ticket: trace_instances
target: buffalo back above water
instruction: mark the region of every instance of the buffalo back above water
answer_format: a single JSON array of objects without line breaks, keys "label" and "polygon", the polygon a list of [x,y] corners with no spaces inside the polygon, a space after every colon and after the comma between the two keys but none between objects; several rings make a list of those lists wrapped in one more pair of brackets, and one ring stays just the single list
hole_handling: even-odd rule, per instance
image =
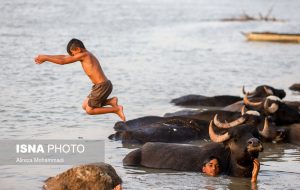
[{"label": "buffalo back above water", "polygon": [[185,96],[184,96],[171,100],[171,104],[172,103],[176,104],[174,105],[191,107],[198,106],[219,107],[223,107],[231,104],[238,101],[242,100],[243,99],[237,96],[225,95],[223,95],[210,97],[199,95],[187,95]]},{"label": "buffalo back above water", "polygon": [[189,118],[174,117],[170,118],[165,118],[161,121],[137,127],[131,128],[130,126],[125,130],[118,131],[114,134],[109,137],[111,139],[118,140],[122,140],[122,143],[126,144],[129,143],[140,143],[142,144],[148,142],[180,142],[193,140],[204,139],[209,139],[208,132],[207,127],[208,129],[208,122]]},{"label": "buffalo back above water", "polygon": [[[161,142],[151,143],[150,142],[143,145],[142,148],[133,151],[128,154],[123,160],[123,164],[126,166],[143,166],[151,168],[162,169],[171,169],[181,171],[188,171],[201,172],[202,166],[205,160],[212,156],[225,155],[221,158],[228,158],[229,153],[224,147],[224,145],[217,143],[213,143],[200,147],[193,145],[184,144],[166,143],[159,143]],[[220,165],[223,171],[229,168],[226,167],[228,159],[220,159]]]}]

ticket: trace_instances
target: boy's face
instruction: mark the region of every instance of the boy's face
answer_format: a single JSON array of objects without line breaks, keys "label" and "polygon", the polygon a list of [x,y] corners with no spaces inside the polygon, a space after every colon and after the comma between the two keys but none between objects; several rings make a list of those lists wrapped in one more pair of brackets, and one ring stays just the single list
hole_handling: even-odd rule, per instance
[{"label": "boy's face", "polygon": [[72,49],[70,50],[71,54],[71,56],[73,56],[79,53],[81,53],[81,49],[77,47],[77,48]]},{"label": "boy's face", "polygon": [[205,166],[203,166],[202,171],[202,172],[207,174],[209,176],[217,176],[219,173],[219,167],[218,160],[216,159],[212,159],[211,161],[205,164]]}]

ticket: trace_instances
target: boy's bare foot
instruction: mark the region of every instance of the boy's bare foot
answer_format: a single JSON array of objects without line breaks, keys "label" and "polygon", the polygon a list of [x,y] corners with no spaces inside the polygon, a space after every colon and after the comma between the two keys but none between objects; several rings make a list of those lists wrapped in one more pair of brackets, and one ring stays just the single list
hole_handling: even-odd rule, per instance
[{"label": "boy's bare foot", "polygon": [[125,122],[126,120],[125,116],[123,112],[123,106],[119,105],[118,108],[119,108],[117,112],[116,113],[121,119],[121,120]]},{"label": "boy's bare foot", "polygon": [[111,100],[111,103],[113,107],[118,107],[118,98],[117,97],[113,97]]}]

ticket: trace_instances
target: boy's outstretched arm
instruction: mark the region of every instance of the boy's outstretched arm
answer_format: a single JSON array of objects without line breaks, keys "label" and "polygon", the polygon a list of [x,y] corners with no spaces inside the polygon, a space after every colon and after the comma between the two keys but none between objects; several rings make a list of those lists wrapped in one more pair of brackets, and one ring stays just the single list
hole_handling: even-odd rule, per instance
[{"label": "boy's outstretched arm", "polygon": [[77,61],[81,61],[86,54],[87,53],[80,53],[73,56],[63,55],[38,55],[35,59],[36,64],[41,64],[46,61],[48,61],[56,64],[60,64],[60,65],[72,63]]},{"label": "boy's outstretched arm", "polygon": [[257,178],[260,168],[260,163],[258,159],[254,159],[253,164],[252,178],[251,181],[252,182],[256,183],[257,182]]}]

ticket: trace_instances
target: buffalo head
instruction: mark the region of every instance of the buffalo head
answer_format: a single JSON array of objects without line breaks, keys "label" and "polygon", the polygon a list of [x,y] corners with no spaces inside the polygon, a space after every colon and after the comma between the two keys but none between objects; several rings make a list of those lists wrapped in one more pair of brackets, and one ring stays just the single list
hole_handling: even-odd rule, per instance
[{"label": "buffalo head", "polygon": [[218,115],[216,114],[213,121],[214,121],[215,126],[216,126],[220,129],[228,129],[236,126],[245,125],[249,125],[254,127],[257,128],[259,135],[259,139],[264,141],[270,142],[270,141],[274,142],[278,142],[283,141],[285,137],[285,133],[282,129],[278,129],[272,122],[270,123],[269,119],[266,117],[262,117],[259,112],[251,110],[245,111],[245,109],[243,106],[241,117],[233,121],[229,122],[225,121],[226,122],[223,122],[218,119]]},{"label": "buffalo head", "polygon": [[266,97],[272,95],[276,96],[282,99],[287,95],[283,89],[276,89],[270,86],[266,85],[262,85],[257,87],[256,88],[255,90],[251,92],[246,92],[244,87],[243,85],[242,91],[245,96],[248,93],[248,94],[251,98],[262,97],[260,98]]},{"label": "buffalo head", "polygon": [[218,143],[222,142],[226,148],[230,150],[231,154],[231,164],[232,170],[231,172],[233,176],[239,176],[250,177],[253,165],[253,159],[258,157],[259,153],[263,151],[263,147],[262,144],[258,138],[259,137],[259,133],[256,127],[251,126],[247,125],[243,125],[230,128],[228,130],[226,133],[220,135],[215,133],[213,126],[213,121],[211,121],[209,127],[209,133],[210,137],[213,142],[218,142]]},{"label": "buffalo head", "polygon": [[298,109],[296,109],[286,104],[279,98],[275,96],[269,96],[265,98],[262,100],[254,102],[249,100],[247,93],[244,97],[244,104],[252,109],[259,111],[262,114],[266,116],[271,116],[276,125],[284,125],[296,123],[300,121],[300,115]]}]

